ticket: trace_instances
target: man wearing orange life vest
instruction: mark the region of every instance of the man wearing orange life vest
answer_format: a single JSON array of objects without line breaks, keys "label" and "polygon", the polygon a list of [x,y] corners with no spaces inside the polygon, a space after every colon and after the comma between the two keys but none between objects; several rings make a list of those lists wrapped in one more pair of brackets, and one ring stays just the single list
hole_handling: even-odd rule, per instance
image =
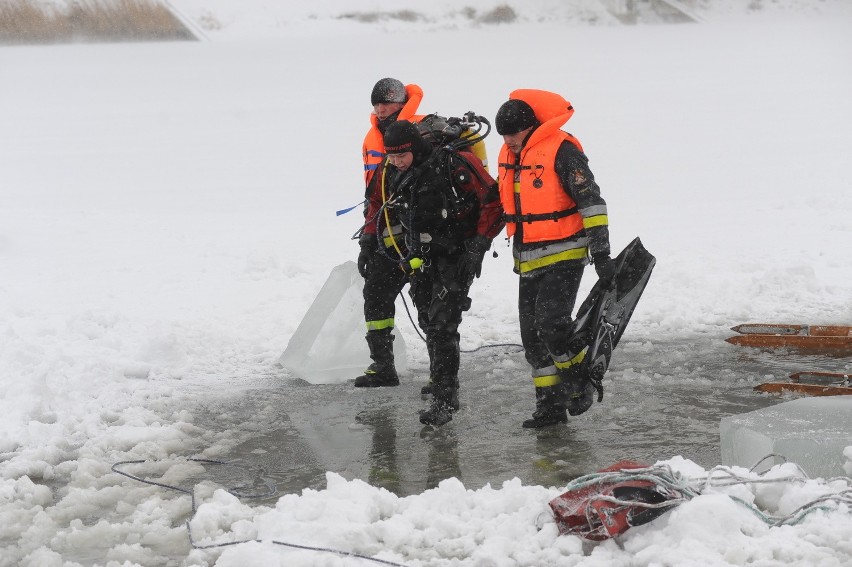
[{"label": "man wearing orange life vest", "polygon": [[423,97],[423,90],[416,84],[403,85],[399,80],[391,78],[383,78],[376,83],[371,93],[371,103],[373,107],[373,112],[370,116],[371,126],[364,139],[362,149],[365,179],[365,187],[369,186],[372,176],[385,157],[384,132],[389,125],[398,120],[418,121],[422,116],[416,114]]},{"label": "man wearing orange life vest", "polygon": [[577,415],[591,406],[594,389],[587,376],[582,375],[579,368],[587,349],[569,343],[573,327],[572,313],[584,268],[591,258],[599,277],[608,280],[613,277],[614,265],[610,257],[607,208],[578,139],[559,129],[573,115],[573,107],[560,95],[542,90],[522,89],[511,92],[509,100],[500,107],[495,120],[497,132],[505,138],[498,161],[498,179],[508,237],[513,238],[514,271],[519,274],[519,322],[526,359],[531,364],[536,396],[536,408],[531,419],[522,422],[524,428],[538,428],[567,422],[567,414]]},{"label": "man wearing orange life vest", "polygon": [[[364,312],[367,330],[366,337],[372,362],[363,375],[356,377],[354,387],[379,387],[400,385],[394,362],[392,330],[394,326],[395,310],[395,299],[409,278],[398,266],[379,250],[376,235],[363,234],[359,241],[360,251],[357,262],[359,272],[364,278]],[[379,184],[371,182],[375,173],[385,159],[384,133],[389,126],[398,120],[417,120],[423,117],[415,114],[423,97],[423,90],[416,84],[403,85],[398,79],[384,78],[376,83],[371,93],[373,112],[370,117],[371,127],[365,137],[362,148],[365,180],[365,218],[370,201],[378,198],[371,193],[379,190]],[[385,237],[402,234],[402,226],[398,224],[385,228]]]}]

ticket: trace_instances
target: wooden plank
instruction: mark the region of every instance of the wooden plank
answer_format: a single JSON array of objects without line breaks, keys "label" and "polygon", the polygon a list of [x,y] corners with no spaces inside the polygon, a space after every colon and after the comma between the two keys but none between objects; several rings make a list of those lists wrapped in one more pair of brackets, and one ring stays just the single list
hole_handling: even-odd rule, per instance
[{"label": "wooden plank", "polygon": [[847,336],[770,335],[752,334],[731,336],[725,340],[731,344],[748,347],[772,349],[785,348],[805,352],[825,352],[843,356],[852,355],[852,337]]},{"label": "wooden plank", "polygon": [[770,393],[795,392],[815,396],[852,395],[852,387],[838,386],[830,386],[790,382],[790,383],[785,382],[783,383],[763,383],[753,387],[755,391]]},{"label": "wooden plank", "polygon": [[777,335],[827,336],[831,336],[852,337],[852,326],[824,325],[772,324],[754,323],[746,323],[730,328],[735,332],[742,334]]},{"label": "wooden plank", "polygon": [[802,333],[804,325],[791,325],[769,324],[753,324],[741,324],[731,328],[732,331],[742,334],[772,334],[795,335]]},{"label": "wooden plank", "polygon": [[852,386],[850,383],[850,374],[816,371],[803,371],[790,374],[790,381],[811,384],[842,386]]},{"label": "wooden plank", "polygon": [[846,326],[818,326],[810,326],[808,330],[810,336],[844,336],[852,338],[852,327]]}]

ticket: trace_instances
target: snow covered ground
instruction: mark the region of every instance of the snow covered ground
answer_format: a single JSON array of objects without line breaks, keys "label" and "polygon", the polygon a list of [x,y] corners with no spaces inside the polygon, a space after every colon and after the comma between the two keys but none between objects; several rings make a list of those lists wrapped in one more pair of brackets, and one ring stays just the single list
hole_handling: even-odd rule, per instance
[{"label": "snow covered ground", "polygon": [[[513,24],[486,25],[448,14],[455,2],[394,2],[392,10],[419,9],[428,22],[384,18],[373,24],[331,17],[350,8],[342,0],[311,5],[185,0],[173,4],[207,26],[208,41],[195,43],[13,47],[0,48],[0,108],[4,108],[0,168],[0,566],[105,565],[334,566],[371,564],[363,559],[260,543],[192,550],[185,539],[190,497],[112,474],[117,461],[149,460],[169,485],[199,476],[199,465],[182,457],[214,458],[245,439],[249,426],[214,436],[196,424],[186,404],[218,403],[263,377],[289,382],[275,363],[331,268],[356,256],[357,213],[335,218],[334,212],[361,200],[360,143],[368,125],[370,88],[383,75],[421,84],[426,94],[421,110],[453,115],[472,110],[491,118],[512,89],[543,88],[564,94],[577,109],[567,128],[583,142],[609,207],[614,249],[639,236],[659,262],[624,340],[651,347],[660,336],[721,342],[732,324],[749,321],[849,324],[852,317],[852,197],[847,155],[852,142],[850,6],[844,2],[779,2],[724,3],[693,2],[705,20],[702,24],[618,26],[591,0],[572,12],[556,1],[527,2]],[[792,526],[769,528],[730,495],[780,515],[846,484],[827,480],[714,488],[648,525],[594,547],[558,533],[545,505],[564,488],[520,485],[464,486],[453,478],[422,494],[402,497],[329,471],[327,489],[283,496],[275,507],[253,506],[204,481],[197,485],[193,533],[201,545],[257,538],[342,550],[414,566],[619,565],[852,565],[850,506],[833,504]],[[504,241],[498,258],[488,257],[462,332],[465,347],[518,340],[514,277]],[[668,453],[659,458],[690,478],[708,474],[702,467]],[[361,2],[358,12],[387,11],[382,2]],[[497,4],[481,0],[467,3],[481,15]],[[489,155],[496,158],[500,139],[488,138]],[[539,21],[548,9],[559,16],[555,23]],[[421,367],[426,353],[413,349],[410,354]],[[849,359],[838,360],[838,371],[852,371]],[[416,342],[414,331],[402,323],[399,331]],[[258,407],[258,421],[276,408]],[[772,474],[795,472],[790,464]]]}]

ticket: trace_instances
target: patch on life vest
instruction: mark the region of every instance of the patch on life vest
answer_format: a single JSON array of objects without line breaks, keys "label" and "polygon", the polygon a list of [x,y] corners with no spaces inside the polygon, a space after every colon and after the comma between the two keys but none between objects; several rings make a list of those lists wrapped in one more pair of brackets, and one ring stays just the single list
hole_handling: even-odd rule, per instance
[{"label": "patch on life vest", "polygon": [[581,185],[585,184],[587,180],[585,176],[582,171],[578,170],[573,171],[574,179],[574,184],[577,185]]}]

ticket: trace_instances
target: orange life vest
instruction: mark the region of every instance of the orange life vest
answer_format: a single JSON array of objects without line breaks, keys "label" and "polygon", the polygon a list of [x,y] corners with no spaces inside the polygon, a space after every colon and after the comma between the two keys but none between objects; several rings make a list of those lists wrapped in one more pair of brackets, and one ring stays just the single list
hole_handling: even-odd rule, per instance
[{"label": "orange life vest", "polygon": [[[383,136],[378,127],[378,119],[375,114],[371,114],[371,127],[365,136],[362,148],[362,153],[364,166],[365,186],[369,185],[373,175],[385,156],[385,150]],[[415,84],[406,85],[407,100],[398,116],[397,120],[409,120],[417,123],[423,116],[415,114],[423,97],[422,88]]]},{"label": "orange life vest", "polygon": [[[498,165],[498,174],[501,200],[507,220],[506,230],[510,238],[516,233],[516,223],[523,222],[523,243],[566,239],[583,229],[583,218],[576,209],[576,203],[564,190],[554,167],[557,152],[563,141],[568,140],[582,151],[581,143],[574,136],[558,129],[573,115],[573,108],[562,96],[545,91],[523,89],[511,92],[510,98],[523,100],[533,108],[537,119],[541,124],[531,135],[520,156],[515,156],[504,143],[501,149]],[[520,170],[519,183],[515,184],[515,173]],[[516,207],[516,192],[520,202],[520,211]]]}]

